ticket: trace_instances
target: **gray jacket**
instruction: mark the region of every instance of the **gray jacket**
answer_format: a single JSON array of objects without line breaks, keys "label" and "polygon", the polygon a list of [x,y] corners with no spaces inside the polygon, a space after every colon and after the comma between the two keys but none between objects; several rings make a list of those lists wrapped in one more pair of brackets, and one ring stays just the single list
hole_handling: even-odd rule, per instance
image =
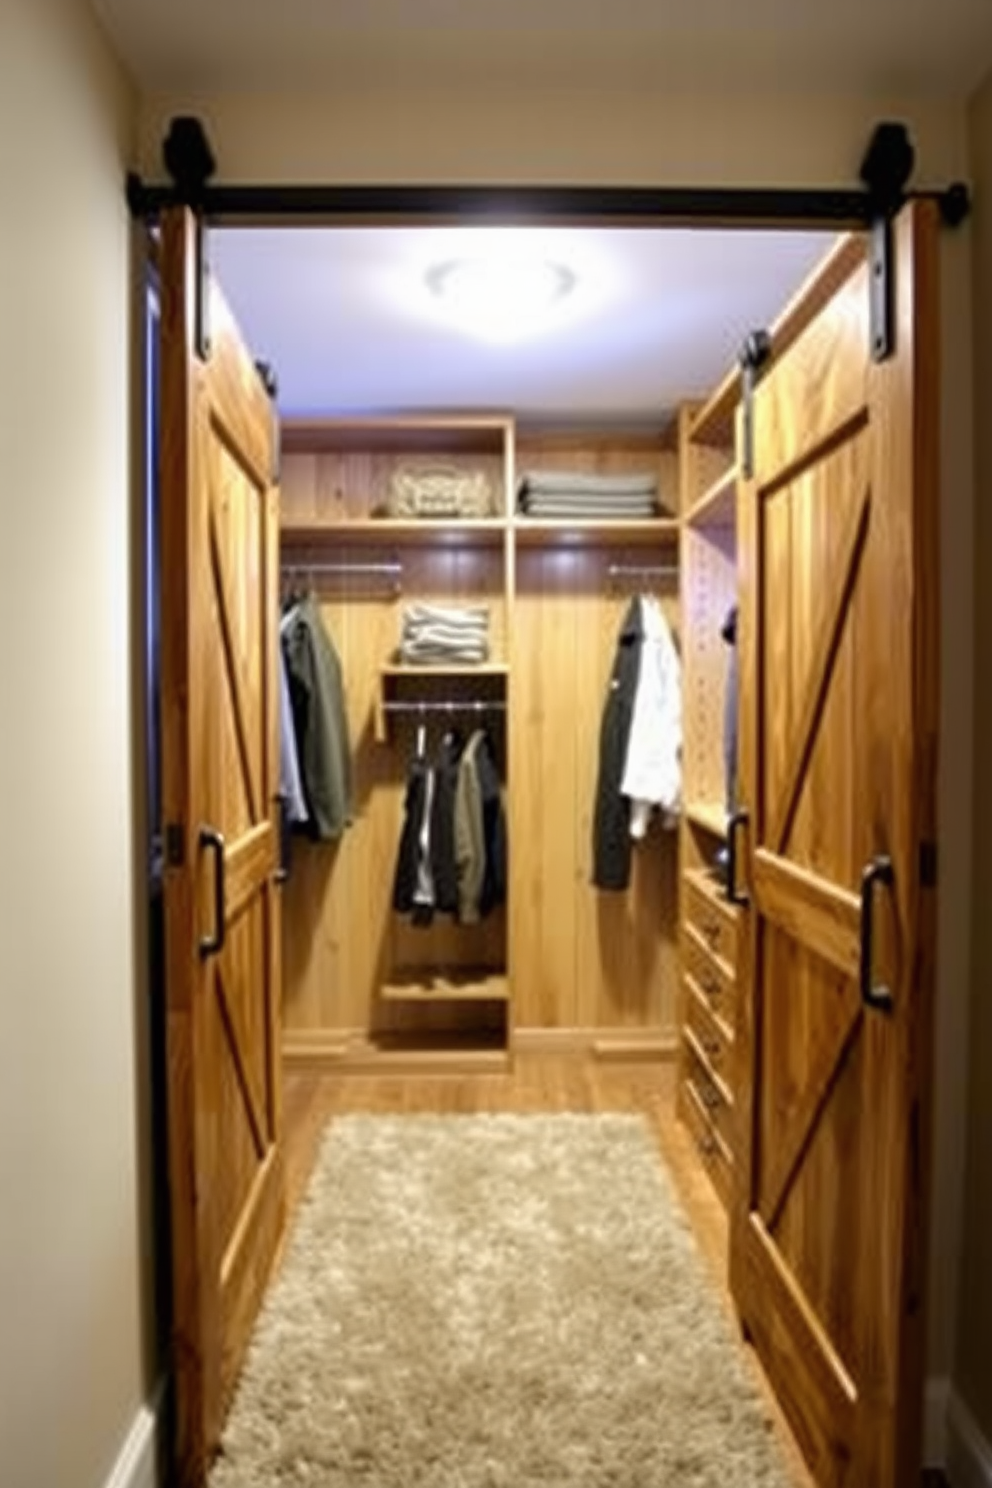
[{"label": "gray jacket", "polygon": [[338,839],[353,819],[351,760],[340,658],[324,625],[317,600],[311,595],[302,600],[282,622],[281,635],[288,676],[302,778],[312,834],[320,840]]}]

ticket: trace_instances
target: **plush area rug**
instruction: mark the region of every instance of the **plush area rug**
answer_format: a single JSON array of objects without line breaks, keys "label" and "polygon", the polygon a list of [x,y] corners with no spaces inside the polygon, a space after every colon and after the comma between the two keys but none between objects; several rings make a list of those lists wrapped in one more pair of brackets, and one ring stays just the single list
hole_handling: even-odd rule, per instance
[{"label": "plush area rug", "polygon": [[329,1127],[278,1278],[266,1300],[210,1482],[219,1488],[633,1488],[789,1488],[788,1470],[733,1328],[710,1282],[646,1124],[637,1116],[581,1115],[527,1116],[343,1117]]}]

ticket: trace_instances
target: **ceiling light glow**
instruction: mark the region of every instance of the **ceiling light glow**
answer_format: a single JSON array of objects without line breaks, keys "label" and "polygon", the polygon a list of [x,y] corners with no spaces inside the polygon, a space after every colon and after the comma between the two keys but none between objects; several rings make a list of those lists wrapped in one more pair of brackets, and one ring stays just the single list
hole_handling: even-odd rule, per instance
[{"label": "ceiling light glow", "polygon": [[457,326],[488,340],[499,341],[516,341],[541,332],[554,320],[561,304],[573,291],[577,282],[575,273],[564,264],[546,258],[498,254],[455,259],[432,266],[426,276],[427,285]]}]

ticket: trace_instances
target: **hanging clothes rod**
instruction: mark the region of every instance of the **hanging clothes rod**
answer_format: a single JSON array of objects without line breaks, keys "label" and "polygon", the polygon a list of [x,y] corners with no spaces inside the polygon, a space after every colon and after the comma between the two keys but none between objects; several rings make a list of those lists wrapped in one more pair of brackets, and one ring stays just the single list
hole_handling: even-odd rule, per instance
[{"label": "hanging clothes rod", "polygon": [[400,592],[403,569],[400,561],[355,563],[322,561],[311,563],[300,561],[293,563],[285,563],[281,565],[282,576],[303,575],[331,575],[340,576],[363,575],[379,576],[391,579],[395,594]]},{"label": "hanging clothes rod", "polygon": [[613,580],[624,577],[639,577],[648,576],[677,578],[680,571],[678,565],[670,565],[646,564],[642,565],[618,564],[609,564],[607,571],[608,579]]},{"label": "hanging clothes rod", "polygon": [[387,700],[382,705],[383,711],[390,713],[422,714],[429,712],[443,712],[447,713],[466,712],[482,713],[487,712],[503,712],[506,708],[506,701],[494,700],[473,700],[436,700],[417,702]]}]

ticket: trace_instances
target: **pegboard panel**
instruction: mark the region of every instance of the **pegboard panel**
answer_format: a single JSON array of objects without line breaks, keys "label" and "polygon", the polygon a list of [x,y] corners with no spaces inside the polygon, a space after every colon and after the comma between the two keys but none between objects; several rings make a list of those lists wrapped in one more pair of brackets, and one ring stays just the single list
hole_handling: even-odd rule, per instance
[{"label": "pegboard panel", "polygon": [[682,574],[684,689],[684,783],[687,804],[724,806],[726,797],[724,754],[724,717],[729,649],[720,632],[728,613],[737,598],[736,543],[733,528],[715,528],[702,531],[691,529],[683,531]]}]

